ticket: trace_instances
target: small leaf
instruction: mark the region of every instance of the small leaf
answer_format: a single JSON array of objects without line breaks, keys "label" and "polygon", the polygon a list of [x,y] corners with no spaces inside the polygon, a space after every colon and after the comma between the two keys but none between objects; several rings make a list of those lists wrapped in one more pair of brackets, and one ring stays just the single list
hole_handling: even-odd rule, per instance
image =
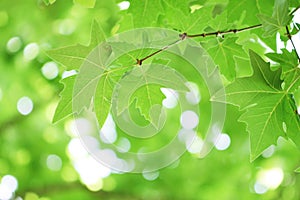
[{"label": "small leaf", "polygon": [[298,167],[298,168],[294,170],[294,172],[299,173],[300,173],[300,167]]},{"label": "small leaf", "polygon": [[52,4],[56,2],[56,0],[43,0],[44,2],[47,6]]},{"label": "small leaf", "polygon": [[55,112],[53,119],[53,123],[57,122],[72,114],[74,112],[72,111],[73,87],[75,82],[76,76],[71,76],[61,80],[62,81],[60,82],[64,84],[64,88],[60,95],[61,97],[61,98]]},{"label": "small leaf", "polygon": [[259,14],[258,16],[262,23],[264,28],[265,32],[263,35],[264,37],[268,37],[273,35],[277,32],[283,27],[285,27],[289,23],[292,18],[293,17],[289,15],[289,1],[287,0],[276,0],[275,3],[273,12],[272,17],[267,16],[263,14]]}]

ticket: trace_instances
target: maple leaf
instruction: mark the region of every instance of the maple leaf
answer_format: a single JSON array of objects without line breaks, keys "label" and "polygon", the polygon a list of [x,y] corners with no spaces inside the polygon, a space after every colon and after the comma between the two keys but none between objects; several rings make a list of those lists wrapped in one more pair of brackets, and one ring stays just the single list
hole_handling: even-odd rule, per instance
[{"label": "maple leaf", "polygon": [[[251,50],[249,51],[252,68],[253,67],[254,74],[250,77],[237,79],[231,84],[226,87],[226,103],[232,104],[240,107],[240,110],[247,110],[241,116],[239,120],[247,124],[247,129],[250,134],[251,150],[251,159],[252,161],[258,157],[266,148],[273,144],[276,144],[278,137],[290,137],[299,147],[300,141],[300,121],[299,117],[295,112],[296,107],[292,96],[293,88],[300,86],[300,75],[298,72],[298,76],[290,76],[286,77],[285,82],[286,85],[284,89],[281,88],[282,80],[280,79],[281,75],[281,70],[271,71],[269,64],[265,62],[262,58]],[[216,93],[212,99],[217,101],[224,97]]]},{"label": "maple leaf", "polygon": [[141,67],[135,68],[127,75],[119,81],[116,91],[116,97],[117,114],[119,115],[127,109],[129,108],[130,104],[136,100],[136,106],[140,111],[143,117],[158,128],[160,122],[156,120],[160,117],[157,117],[161,114],[158,112],[151,112],[151,109],[156,105],[161,105],[164,98],[165,98],[164,94],[159,90],[163,87],[170,88],[179,91],[184,91],[188,92],[189,90],[185,84],[183,77],[174,70],[168,67],[156,63],[152,63],[148,65],[144,65]]},{"label": "maple leaf", "polygon": [[213,59],[215,63],[219,66],[221,72],[228,80],[233,81],[236,76],[236,68],[238,68],[237,63],[237,59],[243,59],[246,61],[248,60],[248,56],[246,52],[244,50],[242,46],[236,43],[237,38],[228,38],[230,37],[223,39],[218,38],[209,40],[209,41],[205,43],[201,43]]},{"label": "maple leaf", "polygon": [[104,41],[106,37],[105,34],[101,28],[95,20],[92,25],[90,44],[86,46],[79,44],[74,45],[55,49],[47,51],[48,56],[54,60],[55,61],[60,63],[65,66],[67,70],[71,70],[73,69],[78,70],[88,55],[92,50],[94,48],[103,41]]},{"label": "maple leaf", "polygon": [[273,35],[277,32],[283,27],[285,27],[289,23],[292,18],[293,17],[289,15],[289,1],[287,0],[276,0],[275,3],[272,16],[270,17],[264,14],[259,14],[258,16],[262,23],[264,28],[265,32],[263,35],[264,37],[268,37]]}]

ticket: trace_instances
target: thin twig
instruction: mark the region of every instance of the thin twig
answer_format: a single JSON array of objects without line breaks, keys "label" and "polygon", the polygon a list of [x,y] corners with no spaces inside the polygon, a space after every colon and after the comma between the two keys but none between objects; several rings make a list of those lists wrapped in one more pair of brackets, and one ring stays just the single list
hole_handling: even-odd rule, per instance
[{"label": "thin twig", "polygon": [[293,15],[299,8],[300,10],[300,5],[294,9],[290,14],[291,15]]},{"label": "thin twig", "polygon": [[298,59],[298,62],[300,62],[300,57],[298,53],[294,43],[292,39],[292,37],[289,30],[288,26],[286,26],[286,30],[287,36],[291,42],[293,47],[295,51],[295,53]]},{"label": "thin twig", "polygon": [[160,49],[145,57],[141,59],[136,59],[136,64],[138,65],[142,65],[143,61],[144,61],[161,52],[166,50],[172,46],[179,43],[187,38],[205,37],[210,36],[222,36],[228,34],[233,34],[244,31],[254,29],[263,27],[262,26],[262,24],[259,24],[255,25],[239,29],[232,29],[224,31],[220,31],[205,33],[190,35],[187,33],[179,34],[179,39],[172,43]]},{"label": "thin twig", "polygon": [[187,34],[187,37],[190,38],[200,37],[213,36],[223,36],[221,35],[236,33],[244,31],[258,28],[262,27],[262,24],[257,24],[259,25],[255,25],[239,29],[232,29],[225,31],[218,31],[214,32],[206,33],[191,35]]}]

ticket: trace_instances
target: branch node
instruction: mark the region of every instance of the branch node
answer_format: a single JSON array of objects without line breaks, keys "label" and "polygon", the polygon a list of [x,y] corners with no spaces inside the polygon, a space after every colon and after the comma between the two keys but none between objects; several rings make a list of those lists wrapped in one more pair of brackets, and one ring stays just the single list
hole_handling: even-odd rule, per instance
[{"label": "branch node", "polygon": [[142,61],[144,60],[136,59],[136,64],[140,66],[142,65]]},{"label": "branch node", "polygon": [[187,35],[187,33],[181,33],[183,34],[179,34],[180,39],[182,40],[186,39]]}]

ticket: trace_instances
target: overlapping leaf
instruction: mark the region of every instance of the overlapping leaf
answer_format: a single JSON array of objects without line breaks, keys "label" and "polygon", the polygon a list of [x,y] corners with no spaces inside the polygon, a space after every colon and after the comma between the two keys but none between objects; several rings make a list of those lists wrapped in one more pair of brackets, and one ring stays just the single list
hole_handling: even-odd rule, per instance
[{"label": "overlapping leaf", "polygon": [[273,35],[281,29],[281,28],[286,26],[292,18],[289,14],[289,1],[287,0],[276,0],[275,3],[273,13],[271,17],[263,14],[259,14],[258,16],[260,19],[263,25],[265,32],[263,36],[268,37]]},{"label": "overlapping leaf", "polygon": [[47,53],[49,57],[65,66],[67,70],[75,69],[78,70],[86,58],[93,48],[97,46],[100,42],[105,40],[105,34],[101,28],[96,21],[94,21],[92,27],[90,43],[88,46],[86,46],[79,44],[60,48],[51,50],[47,52]]},{"label": "overlapping leaf", "polygon": [[247,53],[244,50],[242,46],[236,43],[237,38],[228,38],[222,39],[218,38],[216,39],[212,39],[207,42],[208,43],[203,43],[204,48],[206,48],[208,52],[213,59],[215,63],[219,66],[221,72],[227,79],[231,81],[235,79],[236,73],[236,68],[238,68],[236,59],[244,59],[247,63],[248,57]]},{"label": "overlapping leaf", "polygon": [[[226,87],[226,102],[240,107],[241,110],[246,110],[246,112],[242,114],[240,120],[247,124],[247,129],[250,134],[251,150],[251,160],[253,160],[259,156],[267,147],[273,144],[276,144],[278,137],[289,137],[300,147],[300,121],[299,117],[295,112],[295,104],[291,95],[293,93],[292,88],[299,87],[300,83],[299,81],[300,75],[288,76],[285,81],[286,87],[283,89],[281,88],[282,80],[280,79],[281,75],[281,70],[271,71],[269,64],[252,51],[250,51],[250,56],[251,62],[254,72],[253,76],[245,78],[237,79],[233,83]],[[221,96],[218,93],[212,98],[218,102]]]},{"label": "overlapping leaf", "polygon": [[165,67],[159,64],[153,63],[152,64],[133,69],[130,74],[126,76],[118,82],[117,95],[117,113],[120,114],[125,110],[128,109],[131,103],[136,100],[136,106],[140,111],[144,118],[155,125],[155,122],[160,123],[155,121],[158,117],[159,113],[151,113],[151,109],[156,105],[161,105],[162,101],[165,97],[161,91],[161,87],[171,88],[178,91],[190,91],[185,85],[185,81],[182,76],[172,69],[168,67]]},{"label": "overlapping leaf", "polygon": [[72,114],[73,113],[72,108],[72,100],[73,88],[75,81],[76,76],[71,76],[61,80],[61,84],[62,82],[64,84],[64,88],[62,92],[60,94],[61,98],[55,112],[53,119],[53,123],[54,123]]}]

